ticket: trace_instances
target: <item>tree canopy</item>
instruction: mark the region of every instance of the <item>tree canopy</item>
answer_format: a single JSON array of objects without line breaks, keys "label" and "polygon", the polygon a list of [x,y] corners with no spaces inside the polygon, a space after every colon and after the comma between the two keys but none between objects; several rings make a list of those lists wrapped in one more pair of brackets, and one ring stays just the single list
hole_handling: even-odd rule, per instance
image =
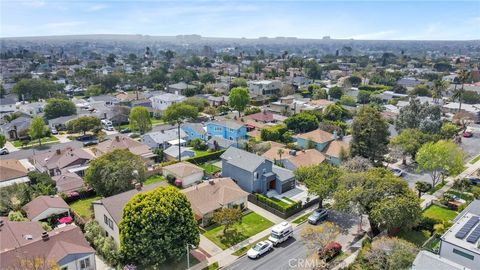
[{"label": "tree canopy", "polygon": [[141,106],[137,106],[137,107],[132,108],[130,112],[129,117],[130,126],[131,130],[140,132],[142,134],[146,133],[152,129],[152,123],[151,121],[150,114],[147,108]]},{"label": "tree canopy", "polygon": [[118,149],[105,154],[91,161],[89,168],[86,171],[85,178],[85,182],[95,189],[98,194],[105,197],[117,194],[121,192],[129,190],[134,187],[134,181],[143,182],[145,175],[145,163],[140,157],[132,153],[127,149]]},{"label": "tree canopy", "polygon": [[309,193],[319,196],[319,207],[322,208],[323,206],[323,200],[328,198],[332,195],[336,188],[337,180],[341,174],[339,168],[326,163],[320,163],[322,164],[298,168],[294,172],[297,181],[303,182],[307,186]]},{"label": "tree canopy", "polygon": [[39,116],[37,116],[32,119],[29,130],[29,134],[32,140],[38,139],[39,145],[41,145],[41,139],[47,135],[47,128],[45,124],[45,121]]},{"label": "tree canopy", "polygon": [[189,200],[176,188],[170,186],[168,187],[159,187],[151,191],[138,193],[125,205],[123,212],[123,216],[119,226],[120,230],[120,250],[126,264],[134,264],[140,266],[158,267],[164,262],[168,260],[179,261],[185,254],[187,245],[197,246],[199,243],[199,233]]},{"label": "tree canopy", "polygon": [[303,133],[308,132],[314,130],[318,128],[318,120],[316,116],[308,112],[299,112],[301,113],[294,114],[294,115],[287,118],[284,122],[287,126],[287,128],[296,132],[300,132]]},{"label": "tree canopy", "polygon": [[395,122],[396,129],[400,131],[403,129],[419,129],[424,132],[434,134],[439,132],[442,124],[441,115],[441,108],[437,105],[431,105],[427,103],[422,103],[417,99],[411,99],[409,105],[406,106],[400,109],[400,112]]},{"label": "tree canopy", "polygon": [[69,100],[56,98],[52,98],[48,100],[46,105],[44,109],[45,115],[46,118],[49,119],[76,114],[76,108],[73,102]]},{"label": "tree canopy", "polygon": [[231,107],[238,111],[240,117],[242,111],[243,112],[249,103],[250,101],[250,97],[247,89],[243,87],[235,87],[230,91],[229,98],[228,102]]},{"label": "tree canopy", "polygon": [[23,79],[16,83],[12,90],[12,92],[17,94],[20,100],[34,100],[50,98],[58,93],[63,89],[63,85],[59,84],[56,84],[50,80],[44,79]]},{"label": "tree canopy", "polygon": [[193,119],[197,118],[198,113],[198,109],[195,107],[191,105],[184,103],[177,103],[170,105],[164,113],[163,116],[164,121],[173,124],[177,124],[182,121],[186,119]]},{"label": "tree canopy", "polygon": [[69,131],[76,132],[83,132],[84,135],[87,131],[91,131],[93,130],[101,127],[101,123],[100,119],[94,116],[90,116],[86,115],[87,116],[82,116],[78,118],[71,120],[67,122],[67,128]]}]

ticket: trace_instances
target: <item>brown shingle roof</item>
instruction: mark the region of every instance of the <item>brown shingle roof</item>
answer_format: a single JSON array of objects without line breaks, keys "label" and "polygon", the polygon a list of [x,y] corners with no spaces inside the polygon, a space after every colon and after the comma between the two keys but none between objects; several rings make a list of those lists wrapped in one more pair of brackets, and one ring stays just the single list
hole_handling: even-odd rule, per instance
[{"label": "brown shingle roof", "polygon": [[26,176],[28,172],[26,168],[17,160],[11,159],[7,159],[5,160],[0,160],[0,182],[6,181]]},{"label": "brown shingle roof", "polygon": [[33,156],[32,159],[39,165],[48,169],[54,169],[56,168],[61,169],[67,167],[72,164],[80,160],[83,162],[91,161],[94,157],[89,153],[81,148],[74,148],[68,147],[64,149],[58,149],[54,151],[50,151]]},{"label": "brown shingle roof", "polygon": [[338,140],[336,141],[331,141],[325,153],[326,155],[336,157],[338,158],[340,156],[341,150],[343,147],[344,151],[349,151],[349,144],[343,141]]},{"label": "brown shingle roof", "polygon": [[66,172],[61,175],[51,177],[56,183],[56,187],[58,192],[65,192],[76,191],[84,187],[85,187],[85,185],[83,179],[75,173],[67,172]]},{"label": "brown shingle roof", "polygon": [[117,135],[114,139],[107,140],[97,145],[95,148],[97,155],[101,155],[112,151],[118,149],[128,149],[132,153],[136,155],[149,157],[153,154],[149,147],[135,140],[125,136]]},{"label": "brown shingle roof", "polygon": [[289,157],[288,160],[292,163],[298,168],[298,167],[314,165],[322,163],[325,159],[324,155],[318,151],[314,149],[309,149],[304,151],[297,151],[297,155]]},{"label": "brown shingle roof", "polygon": [[[72,225],[68,225],[62,228],[56,229],[49,232],[49,240],[43,241],[41,235],[43,231],[39,222],[12,222],[5,218],[0,217],[3,221],[3,225],[0,231],[0,269],[7,269],[16,265],[23,259],[41,258],[51,262],[57,262],[68,255],[81,254],[89,254],[96,252],[88,243],[85,239],[79,227]],[[31,236],[30,240],[27,239],[27,235]]]},{"label": "brown shingle roof", "polygon": [[163,167],[163,170],[166,170],[170,172],[179,178],[182,178],[201,172],[205,171],[200,167],[188,162],[180,162],[174,164]]},{"label": "brown shingle roof", "polygon": [[330,141],[333,140],[333,134],[327,132],[319,129],[318,129],[305,133],[297,135],[297,138],[301,138],[307,140],[311,140],[317,143],[325,143]]},{"label": "brown shingle roof", "polygon": [[94,204],[102,204],[117,224],[119,224],[122,218],[123,213],[123,209],[125,205],[132,197],[138,193],[152,190],[160,186],[165,186],[168,184],[164,181],[152,184],[145,186],[143,186],[141,190],[133,189],[116,195],[101,199],[101,200],[94,202]]},{"label": "brown shingle roof", "polygon": [[220,179],[209,180],[215,183],[205,182],[188,188],[181,191],[187,196],[187,197],[191,204],[192,208],[196,215],[202,216],[232,202],[238,201],[239,199],[247,197],[249,193],[244,191],[230,178],[218,178]]},{"label": "brown shingle roof", "polygon": [[264,122],[265,123],[274,121],[273,113],[265,111],[264,112],[260,112],[253,114],[247,116],[247,117],[252,119],[256,121]]},{"label": "brown shingle roof", "polygon": [[24,206],[22,208],[26,213],[28,218],[31,220],[33,219],[42,213],[46,210],[50,208],[61,208],[68,210],[69,208],[68,204],[60,197],[58,196],[39,196],[28,203]]}]

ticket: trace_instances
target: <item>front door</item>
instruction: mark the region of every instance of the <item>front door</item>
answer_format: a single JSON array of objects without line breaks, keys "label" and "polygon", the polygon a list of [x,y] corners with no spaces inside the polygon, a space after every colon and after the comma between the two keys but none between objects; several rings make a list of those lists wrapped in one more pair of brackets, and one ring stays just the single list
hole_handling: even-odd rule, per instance
[{"label": "front door", "polygon": [[276,185],[276,180],[273,180],[269,182],[269,190],[275,189]]}]

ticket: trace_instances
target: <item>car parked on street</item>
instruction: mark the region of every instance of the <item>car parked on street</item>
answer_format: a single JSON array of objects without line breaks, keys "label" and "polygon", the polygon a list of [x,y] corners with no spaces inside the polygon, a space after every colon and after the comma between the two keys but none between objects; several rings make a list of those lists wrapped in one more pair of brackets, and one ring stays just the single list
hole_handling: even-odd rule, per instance
[{"label": "car parked on street", "polygon": [[472,137],[473,135],[473,133],[469,131],[465,131],[463,134],[463,137],[468,138]]},{"label": "car parked on street", "polygon": [[468,180],[472,185],[480,185],[480,178],[476,177],[469,177]]},{"label": "car parked on street", "polygon": [[99,143],[98,139],[95,136],[91,135],[86,135],[78,137],[77,136],[76,140],[82,142],[83,144],[83,146],[90,146],[95,145]]},{"label": "car parked on street", "polygon": [[120,130],[120,133],[124,134],[132,132],[131,131],[131,129],[129,128],[124,128]]},{"label": "car parked on street", "polygon": [[340,243],[332,241],[323,248],[319,249],[318,252],[319,258],[322,259],[326,260],[327,262],[331,260],[336,256],[341,253],[342,249],[342,247]]},{"label": "car parked on street", "polygon": [[269,251],[273,249],[273,244],[271,241],[267,240],[256,243],[247,253],[247,256],[252,259],[254,259],[258,258]]},{"label": "car parked on street", "polygon": [[317,208],[308,218],[308,222],[313,225],[315,225],[322,221],[326,220],[328,217],[328,212],[327,210],[322,208]]},{"label": "car parked on street", "polygon": [[5,155],[9,154],[9,150],[6,148],[4,147],[0,149],[0,155]]},{"label": "car parked on street", "polygon": [[272,228],[271,235],[268,239],[268,240],[272,242],[274,246],[276,246],[281,243],[289,239],[293,234],[293,228],[291,224],[287,222],[283,222],[281,223],[276,225]]}]

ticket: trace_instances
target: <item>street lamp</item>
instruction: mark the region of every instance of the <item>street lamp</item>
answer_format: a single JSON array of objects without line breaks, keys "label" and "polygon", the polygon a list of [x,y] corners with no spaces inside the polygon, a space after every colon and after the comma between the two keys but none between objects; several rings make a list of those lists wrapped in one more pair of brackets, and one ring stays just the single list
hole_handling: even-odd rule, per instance
[{"label": "street lamp", "polygon": [[187,243],[186,245],[187,255],[186,253],[187,257],[187,269],[191,268],[190,267],[190,262],[189,258],[190,252],[190,247],[195,248],[195,246],[191,244]]}]

